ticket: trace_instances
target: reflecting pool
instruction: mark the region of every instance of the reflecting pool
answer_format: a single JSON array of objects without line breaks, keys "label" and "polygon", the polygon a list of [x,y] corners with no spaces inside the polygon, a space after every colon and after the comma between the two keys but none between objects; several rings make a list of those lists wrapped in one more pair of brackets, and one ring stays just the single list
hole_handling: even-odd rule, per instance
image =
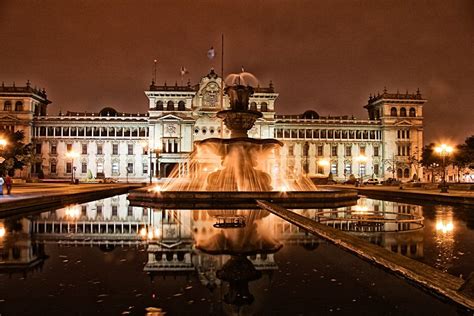
[{"label": "reflecting pool", "polygon": [[[0,220],[0,314],[11,315],[81,314],[196,315],[306,315],[340,313],[405,315],[422,312],[432,314],[455,315],[463,311],[432,296],[396,277],[262,210],[160,210],[129,206],[126,195],[106,199],[26,216],[11,217]],[[464,273],[472,266],[472,221],[456,208],[407,206],[411,212],[419,212],[424,219],[423,227],[399,232],[369,225],[365,229],[379,232],[347,231],[357,234],[393,251],[397,251],[434,265],[451,273]],[[378,205],[386,211],[406,205],[363,199],[366,204]],[[297,210],[309,216],[317,210]],[[365,212],[360,206],[356,211]]]}]

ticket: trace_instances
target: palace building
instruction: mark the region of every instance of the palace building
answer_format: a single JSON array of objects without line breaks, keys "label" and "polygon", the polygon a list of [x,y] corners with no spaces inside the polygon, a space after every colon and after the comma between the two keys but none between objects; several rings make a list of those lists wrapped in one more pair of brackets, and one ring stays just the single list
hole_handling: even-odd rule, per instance
[{"label": "palace building", "polygon": [[[29,169],[16,174],[24,178],[37,177],[68,179],[74,171],[76,178],[83,180],[90,179],[112,178],[122,181],[147,181],[170,176],[171,170],[177,170],[178,175],[185,175],[189,172],[187,162],[195,141],[213,137],[230,137],[229,133],[215,114],[221,110],[221,87],[223,80],[212,70],[195,85],[157,85],[153,82],[145,92],[148,102],[148,112],[121,113],[110,107],[106,107],[97,112],[68,112],[52,115],[47,112],[49,102],[45,90],[33,88],[29,82],[25,86],[7,86],[3,84],[0,88],[0,128],[13,131],[22,130],[25,134],[25,142],[32,142],[34,149],[34,160]],[[257,87],[250,99],[250,109],[260,111],[263,115],[249,132],[249,136],[255,138],[276,138],[285,144],[276,154],[280,165],[287,166],[298,174],[327,177],[330,173],[335,180],[347,180],[351,174],[357,177],[383,179],[391,177],[406,181],[423,175],[419,164],[423,143],[423,105],[426,101],[418,91],[413,94],[384,92],[370,97],[365,107],[368,112],[367,119],[357,119],[352,116],[319,116],[317,111],[309,110],[299,115],[277,115],[278,95],[271,82],[268,87]],[[223,95],[223,109],[229,108],[229,99]]]}]

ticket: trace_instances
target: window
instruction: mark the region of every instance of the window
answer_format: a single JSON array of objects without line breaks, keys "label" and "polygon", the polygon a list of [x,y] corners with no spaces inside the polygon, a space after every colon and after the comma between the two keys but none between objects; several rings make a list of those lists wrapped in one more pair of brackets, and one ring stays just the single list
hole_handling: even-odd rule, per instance
[{"label": "window", "polygon": [[406,117],[407,115],[406,108],[402,107],[400,110],[400,116],[402,117]]},{"label": "window", "polygon": [[128,206],[127,212],[127,216],[132,217],[133,215],[133,208],[132,206]]},{"label": "window", "polygon": [[331,156],[332,156],[336,157],[337,155],[337,146],[331,146]]},{"label": "window", "polygon": [[294,147],[295,146],[291,145],[288,147],[288,154],[289,156],[293,156],[294,154]]},{"label": "window", "polygon": [[268,106],[266,102],[262,102],[261,105],[261,112],[265,112],[268,111]]},{"label": "window", "polygon": [[359,150],[360,154],[361,155],[365,155],[366,153],[366,147],[364,146],[360,146]]},{"label": "window", "polygon": [[379,174],[379,164],[374,164],[373,168],[373,172],[375,176],[378,176]]},{"label": "window", "polygon": [[331,164],[331,172],[333,175],[337,175],[337,164],[338,163],[334,162],[332,163]]},{"label": "window", "polygon": [[183,101],[179,101],[178,104],[178,111],[184,111],[185,109],[185,102]]},{"label": "window", "polygon": [[15,104],[15,111],[23,111],[23,102],[19,101],[18,100]]},{"label": "window", "polygon": [[98,155],[102,155],[103,153],[103,148],[102,144],[97,144],[97,153]]},{"label": "window", "polygon": [[5,101],[4,106],[4,111],[11,111],[12,109],[12,105],[10,101]]},{"label": "window", "polygon": [[416,117],[416,112],[415,108],[411,107],[413,108],[410,108],[409,112],[409,116],[412,117]]},{"label": "window", "polygon": [[68,152],[72,151],[72,144],[66,144],[66,149]]},{"label": "window", "polygon": [[352,150],[351,146],[346,146],[345,149],[345,156],[346,156],[350,157],[351,155],[351,150]]},{"label": "window", "polygon": [[256,102],[251,102],[250,105],[249,109],[253,111],[257,111],[257,107]]},{"label": "window", "polygon": [[317,156],[323,156],[323,145],[318,145],[317,148]]},{"label": "window", "polygon": [[87,144],[82,144],[82,154],[85,155],[87,154]]},{"label": "window", "polygon": [[66,165],[66,173],[71,173],[72,171],[72,164],[71,162],[67,162]]},{"label": "window", "polygon": [[143,170],[142,168],[142,173],[145,174],[149,173],[148,172],[148,165],[147,163],[143,163],[142,166]]},{"label": "window", "polygon": [[133,155],[133,144],[128,144],[128,155]]},{"label": "window", "polygon": [[40,143],[38,144],[36,144],[35,149],[35,153],[37,154],[41,154],[41,150],[42,144]]},{"label": "window", "polygon": [[397,115],[397,109],[394,107],[392,107],[390,111],[392,117],[396,117]]},{"label": "window", "polygon": [[113,162],[112,165],[112,173],[115,174],[119,174],[119,163],[117,162]]},{"label": "window", "polygon": [[166,110],[169,111],[174,111],[174,102],[172,101],[168,101],[167,104]]},{"label": "window", "polygon": [[164,107],[163,105],[163,101],[159,100],[161,101],[157,101],[156,106],[156,110],[161,111],[163,111]]},{"label": "window", "polygon": [[57,145],[55,144],[51,144],[51,154],[57,154]]},{"label": "window", "polygon": [[345,175],[350,175],[352,173],[352,169],[351,162],[350,164],[349,162],[345,164]]},{"label": "window", "polygon": [[379,147],[374,147],[374,156],[377,157],[379,156]]},{"label": "window", "polygon": [[81,167],[81,173],[85,174],[86,172],[87,174],[87,164],[86,162],[82,162]]},{"label": "window", "polygon": [[97,165],[97,173],[99,174],[103,174],[104,172],[103,164],[102,162],[98,162]]},{"label": "window", "polygon": [[127,173],[134,173],[134,164],[130,162],[127,164]]},{"label": "window", "polygon": [[114,155],[118,155],[118,144],[112,144],[112,154]]},{"label": "window", "polygon": [[112,216],[117,216],[118,214],[118,209],[117,205],[112,205]]},{"label": "window", "polygon": [[308,143],[306,142],[303,147],[303,156],[305,156],[305,157],[309,155],[309,147],[310,147]]},{"label": "window", "polygon": [[57,167],[56,162],[51,162],[50,168],[50,172],[54,174],[57,172]]},{"label": "window", "polygon": [[366,165],[364,164],[360,164],[359,169],[360,169],[359,171],[361,176],[364,177],[366,174]]},{"label": "window", "polygon": [[102,205],[97,205],[96,208],[97,211],[97,215],[102,215]]}]

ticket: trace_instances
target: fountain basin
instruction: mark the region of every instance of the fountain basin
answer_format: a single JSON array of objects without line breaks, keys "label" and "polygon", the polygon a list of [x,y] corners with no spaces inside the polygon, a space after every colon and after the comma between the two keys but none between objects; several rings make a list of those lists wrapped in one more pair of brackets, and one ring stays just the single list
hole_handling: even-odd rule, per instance
[{"label": "fountain basin", "polygon": [[237,208],[246,209],[259,209],[255,200],[264,200],[275,203],[283,207],[290,208],[332,208],[355,205],[358,199],[357,191],[353,190],[304,191],[289,191],[285,192],[273,191],[169,191],[155,192],[144,188],[131,191],[128,196],[130,205],[155,208],[174,209],[233,209]]}]

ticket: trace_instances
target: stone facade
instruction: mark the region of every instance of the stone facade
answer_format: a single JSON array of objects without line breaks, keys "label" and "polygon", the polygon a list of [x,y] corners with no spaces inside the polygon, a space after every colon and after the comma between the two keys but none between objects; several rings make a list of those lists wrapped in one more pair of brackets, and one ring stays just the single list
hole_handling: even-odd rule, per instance
[{"label": "stone facade", "polygon": [[[230,137],[230,133],[216,115],[218,111],[229,108],[229,99],[221,93],[222,79],[213,70],[197,84],[181,86],[158,86],[153,83],[145,92],[148,102],[148,113],[120,113],[112,108],[105,108],[96,113],[78,112],[68,112],[57,115],[47,115],[48,100],[45,91],[32,88],[28,82],[27,87],[1,86],[0,91],[0,126],[6,129],[25,130],[26,140],[35,144],[35,161],[28,172],[22,173],[24,177],[43,175],[48,178],[70,178],[73,171],[78,179],[111,178],[119,180],[148,181],[152,179],[169,176],[172,170],[178,168],[178,175],[186,175],[188,171],[187,158],[192,151],[194,141],[214,137]],[[346,180],[352,174],[357,177],[382,179],[392,177],[407,181],[415,176],[419,178],[423,176],[419,163],[423,142],[423,105],[426,101],[419,92],[412,94],[390,93],[386,91],[370,98],[365,106],[368,111],[368,119],[358,119],[348,116],[320,116],[314,111],[307,111],[301,115],[278,115],[275,111],[275,104],[278,94],[271,83],[268,87],[257,87],[249,102],[250,109],[262,112],[263,116],[248,133],[251,138],[275,138],[283,142],[284,146],[275,154],[274,172],[289,169],[297,175],[304,173],[314,177],[327,177],[330,172],[335,180]],[[72,151],[78,154],[74,159],[65,154]]]}]

